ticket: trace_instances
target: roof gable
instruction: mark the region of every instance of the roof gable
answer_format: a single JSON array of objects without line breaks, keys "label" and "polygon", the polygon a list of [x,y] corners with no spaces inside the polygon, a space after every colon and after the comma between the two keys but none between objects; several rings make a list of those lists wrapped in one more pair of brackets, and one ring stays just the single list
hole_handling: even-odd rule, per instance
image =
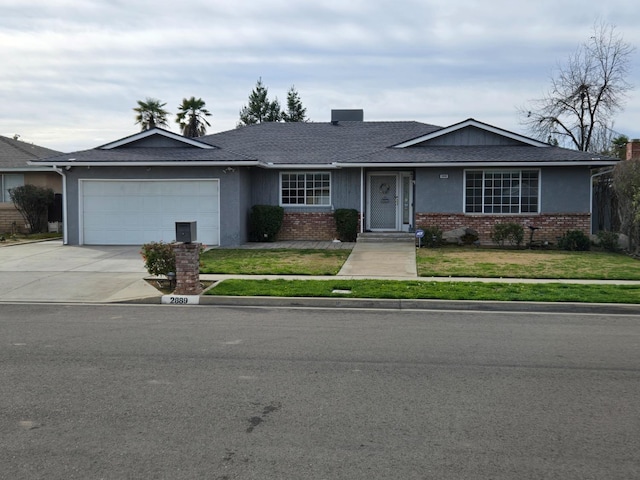
[{"label": "roof gable", "polygon": [[394,148],[404,148],[416,146],[510,146],[523,145],[541,147],[549,147],[549,144],[512,132],[498,128],[471,118],[462,122],[452,125],[413,139],[403,142],[394,146]]},{"label": "roof gable", "polygon": [[138,133],[101,146],[96,148],[102,150],[110,150],[122,147],[133,148],[161,148],[192,147],[206,149],[212,149],[216,147],[191,138],[186,137],[160,128],[152,128]]}]

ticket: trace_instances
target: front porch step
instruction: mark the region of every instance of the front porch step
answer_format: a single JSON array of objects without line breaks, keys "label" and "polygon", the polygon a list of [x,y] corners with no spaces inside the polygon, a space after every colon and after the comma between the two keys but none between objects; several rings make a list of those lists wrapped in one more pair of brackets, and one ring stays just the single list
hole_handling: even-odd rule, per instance
[{"label": "front porch step", "polygon": [[357,237],[357,242],[367,243],[365,242],[374,243],[399,243],[397,242],[415,243],[415,234],[407,232],[366,232],[362,233],[359,233]]}]

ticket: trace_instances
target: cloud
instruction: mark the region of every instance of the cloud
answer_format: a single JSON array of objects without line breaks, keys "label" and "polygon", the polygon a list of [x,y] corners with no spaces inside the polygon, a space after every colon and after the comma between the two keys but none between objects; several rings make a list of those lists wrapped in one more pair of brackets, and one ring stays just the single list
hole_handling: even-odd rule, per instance
[{"label": "cloud", "polygon": [[[137,131],[132,110],[139,98],[159,97],[174,114],[183,97],[202,97],[213,114],[211,132],[235,128],[239,111],[260,76],[272,96],[283,100],[289,87],[295,84],[312,120],[328,122],[331,108],[364,108],[366,120],[416,120],[443,125],[471,117],[519,132],[515,108],[540,95],[548,88],[551,70],[586,40],[597,17],[615,24],[628,42],[640,46],[640,13],[629,0],[590,1],[494,1],[490,5],[467,0],[453,2],[400,0],[393,2],[352,0],[319,2],[270,0],[260,2],[209,0],[176,2],[165,0],[56,1],[40,0],[25,2],[5,0],[0,25],[0,61],[4,68],[0,81],[0,135],[20,134],[29,141],[67,151],[90,148]],[[625,111],[617,118],[616,127],[631,137],[640,137],[640,98],[631,95]],[[631,77],[638,74],[640,63],[636,54]]]}]

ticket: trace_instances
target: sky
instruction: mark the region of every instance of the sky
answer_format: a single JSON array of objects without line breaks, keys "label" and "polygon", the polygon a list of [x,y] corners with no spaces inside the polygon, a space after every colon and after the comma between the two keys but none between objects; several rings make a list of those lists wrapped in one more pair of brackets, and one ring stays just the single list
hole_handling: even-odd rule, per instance
[{"label": "sky", "polygon": [[[208,134],[236,128],[240,110],[260,77],[270,96],[284,104],[289,87],[295,86],[311,121],[329,122],[331,109],[363,109],[365,121],[410,120],[446,126],[471,118],[518,133],[527,134],[517,109],[546,94],[554,71],[592,35],[595,21],[614,25],[626,42],[640,48],[640,4],[635,0],[494,0],[487,2],[465,0],[181,0],[0,0],[0,134],[64,152],[93,148],[138,132],[133,108],[148,97],[166,102],[171,130],[180,132],[174,117],[183,98],[202,98],[210,112]],[[626,98],[624,111],[616,115],[614,130],[631,138],[640,138],[640,51],[633,53],[628,81],[636,86]]]}]

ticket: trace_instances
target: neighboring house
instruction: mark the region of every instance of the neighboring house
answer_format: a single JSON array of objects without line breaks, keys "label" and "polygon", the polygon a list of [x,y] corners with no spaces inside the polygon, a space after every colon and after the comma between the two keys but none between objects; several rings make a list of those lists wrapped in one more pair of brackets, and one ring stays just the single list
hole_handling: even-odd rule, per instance
[{"label": "neighboring house", "polygon": [[9,193],[10,189],[27,184],[51,188],[57,195],[62,193],[62,176],[54,171],[49,167],[28,165],[28,161],[60,154],[60,152],[28,143],[12,138],[0,136],[0,233],[10,233],[14,230],[23,233],[26,229],[24,220],[12,202]]},{"label": "neighboring house", "polygon": [[596,168],[615,165],[617,160],[557,147],[471,119],[444,128],[417,122],[363,122],[361,110],[333,110],[331,123],[265,123],[193,139],[160,129],[147,130],[91,150],[56,156],[31,163],[62,169],[66,178],[66,241],[71,244],[139,244],[153,240],[174,241],[176,221],[197,221],[197,240],[209,245],[234,246],[248,241],[248,211],[255,204],[281,205],[286,210],[280,240],[330,240],[336,237],[333,211],[339,208],[356,209],[360,214],[360,231],[412,231],[418,227],[437,226],[444,230],[467,226],[479,232],[481,243],[490,243],[491,227],[497,222],[513,222],[540,227],[536,238],[554,240],[571,228],[591,232],[591,176]]}]

